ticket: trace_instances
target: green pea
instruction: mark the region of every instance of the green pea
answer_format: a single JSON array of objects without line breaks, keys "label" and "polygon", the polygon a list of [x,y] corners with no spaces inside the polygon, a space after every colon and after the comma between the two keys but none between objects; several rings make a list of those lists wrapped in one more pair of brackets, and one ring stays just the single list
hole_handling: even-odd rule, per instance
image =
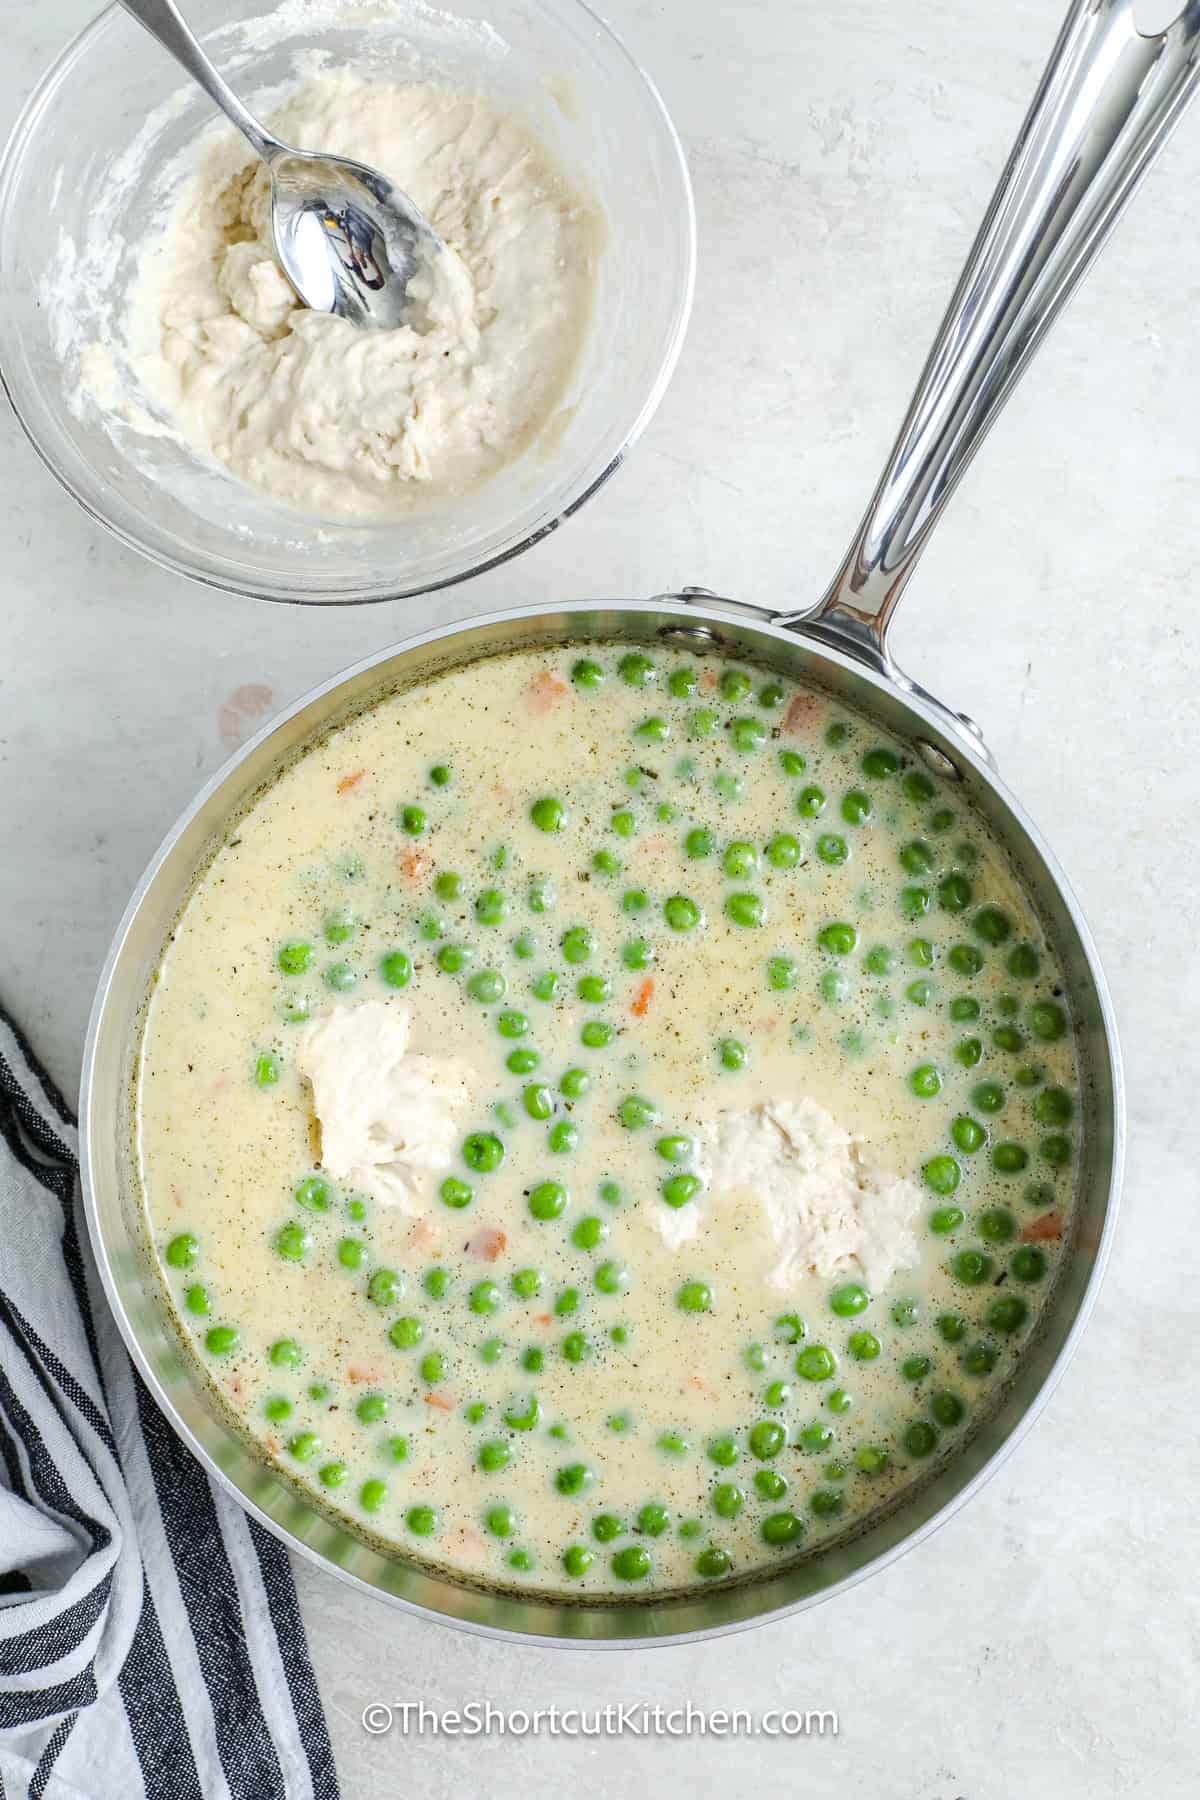
[{"label": "green pea", "polygon": [[656,1439],[656,1447],[668,1454],[679,1457],[685,1456],[689,1451],[691,1446],[686,1439],[677,1431],[670,1430],[660,1433]]},{"label": "green pea", "polygon": [[444,1379],[447,1368],[446,1357],[439,1351],[430,1351],[419,1362],[419,1373],[423,1382],[433,1385]]},{"label": "green pea", "polygon": [[1017,1230],[1016,1222],[1011,1212],[1004,1208],[993,1208],[985,1211],[979,1216],[977,1227],[979,1234],[986,1242],[999,1244],[1011,1241]]},{"label": "green pea", "polygon": [[336,1251],[337,1258],[341,1266],[349,1270],[356,1270],[361,1267],[366,1255],[366,1246],[361,1239],[344,1238],[339,1241]]},{"label": "green pea", "polygon": [[769,842],[766,849],[767,860],[776,868],[789,869],[796,867],[801,862],[802,852],[799,840],[789,833],[777,833]]},{"label": "green pea", "polygon": [[1034,1283],[1043,1279],[1046,1271],[1047,1264],[1044,1252],[1035,1245],[1027,1245],[1019,1248],[1014,1254],[1010,1263],[1012,1273],[1016,1279],[1026,1283]]},{"label": "green pea", "polygon": [[1061,1006],[1051,1001],[1037,1002],[1029,1008],[1028,1019],[1030,1027],[1036,1037],[1043,1041],[1054,1041],[1062,1038],[1066,1030],[1066,1016]]},{"label": "green pea", "polygon": [[402,1316],[394,1321],[388,1333],[391,1343],[398,1349],[414,1348],[424,1338],[424,1327],[420,1319],[414,1316]]},{"label": "green pea", "polygon": [[285,1260],[300,1262],[311,1247],[312,1241],[310,1232],[299,1222],[288,1222],[279,1229],[274,1241],[274,1247],[278,1255]]},{"label": "green pea", "polygon": [[1000,1294],[991,1302],[987,1314],[987,1323],[990,1328],[1010,1336],[1022,1327],[1028,1317],[1028,1305],[1022,1297],[1014,1293]]},{"label": "green pea", "polygon": [[788,1487],[787,1479],[777,1470],[764,1468],[756,1471],[753,1478],[756,1492],[761,1498],[773,1501],[780,1499],[786,1494]]},{"label": "green pea", "polygon": [[818,1420],[802,1428],[797,1437],[797,1441],[802,1449],[809,1454],[818,1454],[828,1449],[834,1441],[834,1434],[831,1427]]},{"label": "green pea", "polygon": [[945,1196],[955,1192],[961,1181],[961,1167],[954,1157],[947,1155],[936,1155],[928,1160],[923,1167],[923,1176],[928,1187],[935,1193]]},{"label": "green pea", "polygon": [[819,786],[806,786],[801,792],[797,801],[797,810],[801,817],[812,818],[819,817],[824,811],[826,803],[826,795]]},{"label": "green pea", "polygon": [[886,1468],[889,1462],[889,1454],[886,1448],[878,1445],[864,1444],[857,1448],[855,1454],[855,1462],[858,1469],[868,1475],[878,1474]]},{"label": "green pea", "polygon": [[210,1354],[223,1356],[235,1352],[240,1346],[240,1333],[237,1328],[229,1325],[217,1325],[209,1328],[205,1335],[205,1345]]},{"label": "green pea", "polygon": [[790,777],[798,777],[806,767],[806,759],[801,753],[788,749],[781,749],[778,753],[779,764],[784,774]]},{"label": "green pea", "polygon": [[1040,971],[1040,957],[1034,946],[1028,943],[1020,943],[1011,950],[1006,960],[1006,969],[1015,979],[1026,980],[1034,979]]},{"label": "green pea", "polygon": [[758,865],[757,852],[752,844],[744,840],[732,840],[728,846],[722,861],[722,869],[724,874],[731,879],[743,879],[754,872]]},{"label": "green pea", "polygon": [[828,954],[843,956],[849,955],[855,949],[858,939],[854,925],[844,922],[834,922],[824,926],[818,933],[817,939],[819,947]]},{"label": "green pea", "polygon": [[663,907],[664,916],[669,927],[676,932],[688,931],[694,928],[701,922],[702,916],[701,910],[694,900],[677,893],[668,898]]},{"label": "green pea", "polygon": [[751,1453],[760,1461],[770,1460],[780,1453],[786,1441],[786,1431],[782,1424],[774,1420],[759,1420],[749,1431],[748,1442]]},{"label": "green pea", "polygon": [[745,1504],[745,1492],[734,1483],[720,1483],[713,1490],[711,1498],[714,1511],[723,1519],[732,1520],[740,1514]]},{"label": "green pea", "polygon": [[939,904],[943,910],[953,913],[960,913],[971,903],[973,892],[971,884],[964,874],[956,871],[944,878],[938,889]]},{"label": "green pea", "polygon": [[802,1349],[796,1359],[795,1366],[796,1372],[803,1378],[812,1382],[822,1381],[833,1375],[836,1364],[833,1353],[825,1346],[818,1344],[811,1344]]},{"label": "green pea", "polygon": [[632,1094],[625,1097],[618,1103],[617,1116],[622,1126],[629,1131],[640,1129],[658,1122],[659,1112],[654,1102],[641,1095]]},{"label": "green pea", "polygon": [[544,795],[535,800],[530,807],[530,817],[533,824],[544,833],[557,833],[562,829],[565,818],[565,809],[561,800],[551,795]]},{"label": "green pea", "polygon": [[256,1085],[265,1087],[277,1084],[281,1074],[281,1065],[279,1057],[274,1052],[266,1051],[259,1054],[255,1061],[253,1074]]},{"label": "green pea", "polygon": [[614,1028],[609,1022],[601,1020],[587,1020],[580,1029],[580,1041],[586,1048],[604,1048],[610,1043],[614,1034]]},{"label": "green pea", "polygon": [[452,1175],[446,1177],[440,1185],[440,1196],[444,1204],[456,1210],[464,1208],[470,1204],[474,1196],[473,1189],[470,1184],[458,1177]]},{"label": "green pea", "polygon": [[576,1364],[590,1359],[594,1351],[591,1341],[583,1331],[577,1330],[570,1333],[563,1339],[561,1347],[564,1358],[568,1361]]},{"label": "green pea", "polygon": [[[606,1260],[597,1266],[594,1276],[595,1285],[600,1292],[609,1295],[619,1294],[627,1290],[630,1278],[627,1270],[623,1264],[614,1260]],[[618,1328],[614,1328],[613,1333],[615,1338]]]},{"label": "green pea", "polygon": [[803,1534],[803,1524],[796,1514],[788,1509],[767,1516],[763,1521],[761,1528],[761,1534],[764,1541],[771,1546],[777,1548],[785,1548],[797,1542]]},{"label": "green pea", "polygon": [[825,1403],[829,1410],[839,1415],[849,1411],[853,1404],[852,1396],[843,1389],[839,1388],[830,1392],[826,1398]]},{"label": "green pea", "polygon": [[981,1340],[967,1349],[961,1356],[961,1365],[967,1373],[977,1376],[984,1376],[992,1372],[998,1359],[998,1352],[995,1346]]},{"label": "green pea", "polygon": [[909,1077],[909,1086],[914,1095],[924,1098],[933,1097],[940,1093],[942,1086],[942,1075],[935,1065],[926,1063],[915,1067]]},{"label": "green pea", "polygon": [[981,1285],[990,1278],[994,1266],[990,1255],[971,1247],[957,1253],[951,1260],[950,1266],[954,1277],[965,1285],[974,1286]]},{"label": "green pea", "polygon": [[439,969],[448,974],[457,974],[470,963],[474,955],[473,950],[467,946],[446,944],[440,947],[436,959]]},{"label": "green pea", "polygon": [[671,1176],[664,1181],[660,1190],[662,1199],[669,1205],[677,1209],[690,1202],[703,1185],[699,1176],[689,1172],[681,1172]]},{"label": "green pea", "polygon": [[735,748],[741,753],[752,753],[760,749],[767,736],[767,727],[757,718],[750,716],[735,718],[729,725],[730,736]]},{"label": "green pea", "polygon": [[994,1145],[991,1157],[993,1167],[1000,1173],[1009,1174],[1021,1172],[1028,1164],[1028,1151],[1018,1143],[1005,1141]]},{"label": "green pea", "polygon": [[603,1004],[611,999],[613,990],[612,983],[607,977],[596,974],[587,974],[580,978],[576,988],[577,995],[584,1003],[595,1005]]},{"label": "green pea", "polygon": [[1011,936],[1012,924],[1008,916],[1000,908],[993,906],[984,906],[977,911],[972,921],[972,927],[976,934],[987,943],[997,946],[1003,943]]},{"label": "green pea", "polygon": [[709,708],[698,708],[689,713],[686,722],[689,736],[693,738],[703,738],[711,735],[717,726],[717,715]]},{"label": "green pea", "polygon": [[318,1212],[327,1211],[331,1203],[332,1191],[328,1183],[322,1177],[312,1176],[306,1178],[299,1183],[294,1191],[294,1198],[297,1204],[309,1211]]},{"label": "green pea", "polygon": [[622,960],[625,966],[632,970],[641,970],[647,968],[654,961],[656,952],[652,943],[643,938],[627,940],[622,949]]},{"label": "green pea", "polygon": [[581,658],[573,665],[571,677],[574,684],[584,690],[595,690],[604,683],[606,676],[603,666],[588,658]]},{"label": "green pea", "polygon": [[301,940],[290,940],[280,948],[277,958],[278,966],[283,973],[290,975],[297,975],[305,972],[311,964],[314,952],[312,944]]},{"label": "green pea", "polygon": [[309,1461],[321,1450],[321,1441],[317,1434],[311,1431],[305,1431],[295,1435],[289,1442],[288,1449],[290,1454],[299,1461]]},{"label": "green pea", "polygon": [[338,1461],[333,1461],[323,1465],[318,1472],[319,1479],[324,1486],[330,1488],[342,1485],[349,1476],[349,1469],[345,1463]]},{"label": "green pea", "polygon": [[952,1138],[957,1148],[968,1155],[978,1151],[986,1140],[986,1131],[977,1121],[966,1115],[960,1115],[954,1119],[951,1129]]},{"label": "green pea", "polygon": [[795,959],[785,956],[775,956],[768,959],[767,966],[768,984],[773,990],[782,991],[793,989],[797,984],[799,973]]},{"label": "green pea", "polygon": [[908,798],[918,805],[927,803],[933,798],[935,791],[934,784],[923,771],[915,770],[907,774],[904,781],[904,789]]},{"label": "green pea", "polygon": [[934,953],[932,944],[924,938],[913,938],[907,946],[907,953],[910,961],[916,966],[927,968],[932,967],[934,960]]},{"label": "green pea", "polygon": [[922,840],[914,840],[904,844],[899,853],[899,860],[902,867],[907,873],[918,876],[925,875],[932,870],[934,863],[934,852],[928,843]]},{"label": "green pea", "polygon": [[748,1052],[746,1046],[736,1039],[727,1037],[718,1040],[717,1047],[718,1060],[722,1069],[729,1072],[737,1072],[744,1068],[748,1061]]},{"label": "green pea", "polygon": [[660,744],[666,742],[670,735],[670,726],[667,720],[656,716],[645,718],[635,729],[635,735],[645,741]]},{"label": "green pea", "polygon": [[709,1546],[696,1557],[694,1567],[697,1573],[704,1579],[716,1579],[728,1574],[734,1565],[729,1552],[719,1546]]},{"label": "green pea", "polygon": [[493,1280],[484,1280],[475,1284],[469,1292],[468,1301],[471,1310],[478,1314],[491,1314],[498,1310],[502,1299],[501,1290]]},{"label": "green pea", "polygon": [[635,1530],[642,1534],[653,1537],[662,1535],[670,1528],[671,1516],[665,1505],[655,1502],[645,1504],[640,1510],[635,1521]]},{"label": "green pea", "polygon": [[207,1316],[211,1310],[211,1300],[208,1290],[201,1284],[197,1283],[188,1287],[185,1294],[185,1304],[189,1312],[196,1316]]},{"label": "green pea", "polygon": [[689,830],[684,839],[685,854],[691,859],[696,860],[706,858],[713,853],[716,843],[714,834],[706,828],[698,827]]},{"label": "green pea", "polygon": [[289,1417],[293,1410],[293,1403],[284,1396],[276,1396],[267,1400],[263,1409],[266,1417],[274,1423],[281,1423]]},{"label": "green pea", "polygon": [[905,1358],[901,1364],[901,1373],[904,1378],[910,1381],[915,1382],[922,1380],[930,1372],[931,1362],[928,1356],[917,1354]]},{"label": "green pea", "polygon": [[756,928],[762,926],[764,915],[764,903],[759,895],[749,892],[736,892],[727,896],[723,909],[726,916],[733,924],[745,928]]},{"label": "green pea", "polygon": [[177,1269],[188,1269],[194,1265],[199,1256],[200,1246],[198,1238],[192,1232],[183,1232],[175,1236],[168,1242],[164,1254],[167,1263]]},{"label": "green pea", "polygon": [[846,1282],[835,1288],[830,1295],[830,1308],[839,1317],[851,1317],[863,1312],[869,1303],[869,1294],[859,1282]]},{"label": "green pea", "polygon": [[268,1353],[269,1359],[273,1366],[281,1368],[295,1369],[299,1367],[303,1359],[301,1348],[293,1338],[283,1338],[272,1344]]},{"label": "green pea", "polygon": [[962,1022],[973,1021],[979,1018],[981,1010],[979,1001],[972,996],[956,996],[950,1001],[948,1009],[950,1018],[956,1022]]},{"label": "green pea", "polygon": [[642,1580],[649,1575],[652,1565],[650,1554],[643,1546],[634,1544],[624,1547],[613,1555],[610,1565],[613,1573],[619,1580],[630,1582]]},{"label": "green pea", "polygon": [[982,1058],[983,1048],[980,1040],[976,1037],[961,1040],[956,1046],[954,1054],[956,1058],[963,1066],[968,1068],[976,1066]]},{"label": "green pea", "polygon": [[609,1236],[609,1227],[605,1221],[595,1216],[588,1216],[579,1220],[571,1234],[571,1241],[578,1248],[590,1251],[600,1246]]},{"label": "green pea", "polygon": [[540,1347],[530,1346],[522,1352],[521,1361],[522,1367],[529,1373],[539,1373],[543,1370],[545,1359],[544,1352]]},{"label": "green pea", "polygon": [[697,687],[699,678],[698,671],[690,667],[680,666],[671,672],[667,681],[668,690],[676,698],[685,699],[690,697]]},{"label": "green pea", "polygon": [[868,794],[860,789],[854,789],[847,792],[843,797],[840,808],[843,819],[852,826],[864,823],[870,818],[872,811],[872,803]]},{"label": "green pea", "polygon": [[966,978],[971,978],[979,973],[983,965],[983,956],[975,946],[968,944],[957,944],[951,948],[947,960],[950,967],[957,973]]},{"label": "green pea", "polygon": [[931,1453],[935,1447],[938,1439],[938,1434],[934,1426],[923,1420],[910,1422],[905,1430],[903,1440],[908,1453],[915,1458],[923,1458]]},{"label": "green pea", "polygon": [[529,1195],[528,1205],[530,1213],[534,1218],[544,1222],[559,1218],[566,1208],[568,1201],[567,1189],[561,1183],[554,1181],[544,1181],[534,1186]]},{"label": "green pea", "polygon": [[467,1166],[477,1172],[491,1172],[501,1165],[504,1157],[504,1148],[500,1139],[492,1133],[475,1132],[468,1135],[462,1146],[462,1157]]},{"label": "green pea", "polygon": [[559,978],[557,973],[553,971],[544,971],[534,978],[530,986],[530,990],[534,998],[542,1002],[549,1002],[555,997],[559,983]]},{"label": "green pea", "polygon": [[[874,1361],[881,1353],[881,1344],[879,1338],[872,1332],[865,1330],[859,1330],[852,1333],[847,1341],[847,1347],[851,1356],[858,1361]],[[823,1379],[823,1376],[817,1375],[813,1379]],[[833,1372],[830,1366],[829,1373]]]},{"label": "green pea", "polygon": [[816,852],[819,859],[828,866],[840,866],[848,860],[849,849],[845,839],[836,834],[823,834],[816,840]]},{"label": "green pea", "polygon": [[998,1048],[1007,1052],[1014,1053],[1020,1050],[1023,1046],[1024,1040],[1021,1032],[1011,1025],[1005,1025],[996,1029],[992,1035],[992,1042]]},{"label": "green pea", "polygon": [[561,1466],[554,1476],[554,1484],[558,1492],[565,1496],[572,1496],[587,1491],[594,1483],[595,1477],[593,1472],[587,1464],[579,1462]]},{"label": "green pea", "polygon": [[713,1294],[710,1284],[701,1280],[690,1280],[680,1286],[676,1294],[676,1305],[681,1311],[693,1313],[711,1312],[713,1305]]},{"label": "green pea", "polygon": [[[428,1505],[415,1505],[406,1510],[405,1521],[408,1528],[416,1536],[431,1536],[436,1532],[439,1521],[436,1509]],[[361,1497],[363,1504],[367,1506],[366,1489],[365,1485]]]},{"label": "green pea", "polygon": [[595,950],[595,940],[591,931],[585,926],[575,926],[568,930],[561,939],[562,952],[567,962],[573,964],[580,964],[590,959]]},{"label": "green pea", "polygon": [[640,688],[650,685],[655,681],[657,672],[653,660],[640,652],[628,652],[618,662],[618,672],[622,680],[629,686]]}]

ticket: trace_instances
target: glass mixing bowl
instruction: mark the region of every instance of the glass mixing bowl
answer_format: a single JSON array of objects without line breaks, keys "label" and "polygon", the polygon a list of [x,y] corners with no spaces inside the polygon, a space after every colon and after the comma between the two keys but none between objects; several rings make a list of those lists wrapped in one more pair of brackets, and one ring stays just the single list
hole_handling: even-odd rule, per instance
[{"label": "glass mixing bowl", "polygon": [[388,80],[429,79],[482,92],[529,119],[565,165],[600,201],[609,226],[590,337],[564,404],[529,450],[481,488],[392,521],[364,524],[305,518],[192,454],[170,436],[137,429],[103,410],[80,370],[91,344],[113,347],[137,248],[158,213],[154,179],[212,118],[212,105],[121,6],[111,5],[75,39],[37,88],[13,130],[0,170],[0,373],[19,420],[46,464],[82,505],[121,538],[160,564],[213,585],[277,601],[363,602],[428,591],[474,574],[523,550],[572,514],[616,467],[657,408],[681,348],[693,287],[696,224],[681,145],[654,86],[606,25],[577,0],[205,0],[190,0],[184,10],[205,47],[249,104],[294,80],[297,58],[315,55]]}]

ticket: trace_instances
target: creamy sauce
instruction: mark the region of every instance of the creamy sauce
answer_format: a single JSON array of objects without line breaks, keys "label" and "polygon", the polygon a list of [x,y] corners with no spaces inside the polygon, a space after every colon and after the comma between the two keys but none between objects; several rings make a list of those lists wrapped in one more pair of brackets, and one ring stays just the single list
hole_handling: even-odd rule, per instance
[{"label": "creamy sauce", "polygon": [[[167,1286],[214,1393],[280,1471],[373,1540],[491,1583],[600,1595],[661,1591],[739,1575],[820,1545],[952,1452],[1032,1331],[1069,1221],[1076,1147],[1075,1057],[1059,968],[1005,858],[954,792],[867,722],[760,671],[605,646],[486,660],[380,702],[313,746],[258,799],[202,874],[169,945],[144,1028],[138,1091],[139,1166]],[[461,1076],[449,1155],[404,1176],[405,1204],[375,1186],[369,1158],[356,1186],[322,1166],[311,1047],[365,1007],[345,1042],[404,1023],[400,1050]],[[861,1179],[882,1208],[868,1228],[847,1213],[835,1243],[794,1222]],[[821,1159],[806,1199],[759,1139],[763,1106],[791,1125],[796,1156]],[[403,1116],[369,1096],[367,1136],[430,1142],[410,1092]]]},{"label": "creamy sauce", "polygon": [[[197,452],[307,514],[335,518],[382,518],[477,486],[523,451],[563,405],[591,320],[604,225],[596,206],[572,186],[528,126],[497,111],[485,98],[433,86],[389,86],[342,73],[313,77],[270,121],[284,142],[356,159],[384,172],[415,199],[446,246],[412,281],[413,322],[395,330],[370,331],[302,306],[274,259],[268,172],[232,129],[214,134],[159,237],[145,247],[125,324],[125,351],[146,393],[164,417]],[[111,360],[90,353],[84,371],[102,405],[115,402]]]}]

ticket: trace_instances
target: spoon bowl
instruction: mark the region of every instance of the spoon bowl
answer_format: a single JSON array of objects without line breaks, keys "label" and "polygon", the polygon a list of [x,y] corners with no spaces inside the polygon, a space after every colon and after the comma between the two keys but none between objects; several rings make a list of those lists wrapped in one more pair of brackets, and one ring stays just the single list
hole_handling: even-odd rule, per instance
[{"label": "spoon bowl", "polygon": [[431,225],[408,195],[382,173],[350,159],[293,149],[267,131],[224,81],[171,0],[121,0],[125,8],[180,63],[241,132],[271,171],[273,244],[283,272],[307,308],[345,318],[358,327],[392,329],[410,320],[417,302],[408,285],[443,248]]},{"label": "spoon bowl", "polygon": [[335,314],[363,327],[394,328],[411,321],[416,304],[408,284],[444,248],[427,220],[407,195],[379,171],[352,160],[283,148],[267,158],[271,177],[273,241],[281,267],[302,300],[311,310]]}]

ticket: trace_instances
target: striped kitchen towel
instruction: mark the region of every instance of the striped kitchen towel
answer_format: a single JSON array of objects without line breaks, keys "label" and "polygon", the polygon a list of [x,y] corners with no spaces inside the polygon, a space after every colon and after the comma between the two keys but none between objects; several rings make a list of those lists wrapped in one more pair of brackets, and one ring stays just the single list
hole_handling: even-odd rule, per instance
[{"label": "striped kitchen towel", "polygon": [[98,1281],[82,1218],[73,1115],[8,1016],[0,1008],[0,1795],[68,1800],[313,1800],[337,1800],[337,1780],[286,1551],[212,1482],[167,1425],[125,1352]]}]

